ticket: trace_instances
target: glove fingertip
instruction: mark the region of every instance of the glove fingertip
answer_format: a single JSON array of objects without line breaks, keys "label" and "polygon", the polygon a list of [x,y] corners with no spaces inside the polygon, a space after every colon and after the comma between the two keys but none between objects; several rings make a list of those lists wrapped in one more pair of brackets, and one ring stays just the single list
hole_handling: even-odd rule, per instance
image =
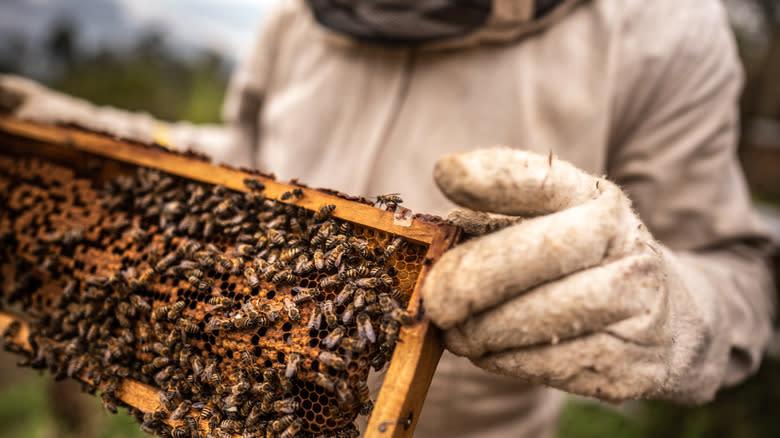
[{"label": "glove fingertip", "polygon": [[421,292],[426,314],[436,326],[444,330],[450,329],[458,322],[463,319],[466,315],[461,304],[455,295],[451,292],[455,290],[454,285],[450,284],[452,276],[447,274],[452,272],[452,254],[447,254],[440,259],[426,277]]},{"label": "glove fingertip", "polygon": [[454,327],[444,331],[443,336],[444,344],[447,349],[455,355],[467,357],[475,355],[473,346],[469,343],[467,338],[461,330],[457,327]]},{"label": "glove fingertip", "polygon": [[477,200],[468,189],[471,172],[463,162],[461,156],[455,154],[443,155],[438,159],[434,167],[433,174],[434,180],[441,192],[449,199],[459,205],[468,207],[473,205]]}]

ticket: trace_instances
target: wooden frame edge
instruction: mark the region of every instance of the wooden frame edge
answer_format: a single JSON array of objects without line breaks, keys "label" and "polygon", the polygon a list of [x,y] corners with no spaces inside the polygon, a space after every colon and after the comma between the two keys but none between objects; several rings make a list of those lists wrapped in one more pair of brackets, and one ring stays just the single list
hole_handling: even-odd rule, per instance
[{"label": "wooden frame edge", "polygon": [[460,230],[452,225],[445,228],[441,238],[433,241],[426,255],[424,268],[421,272],[410,301],[409,310],[422,318],[417,324],[402,329],[400,340],[396,347],[363,438],[411,437],[414,432],[425,398],[443,349],[439,331],[424,314],[421,292],[425,279],[433,263],[439,259],[443,253],[457,242],[460,236]]},{"label": "wooden frame edge", "polygon": [[[176,175],[212,184],[219,184],[238,191],[248,191],[243,182],[246,177],[261,180],[266,186],[264,196],[315,211],[327,204],[338,204],[344,199],[312,188],[301,188],[304,194],[303,198],[299,200],[292,199],[285,201],[279,200],[282,194],[290,190],[291,184],[282,182],[263,176],[187,157],[179,153],[165,150],[161,147],[153,147],[114,138],[77,128],[54,125],[45,125],[21,120],[7,116],[0,116],[0,131],[20,137],[49,143],[136,165],[155,168]],[[375,224],[376,228],[398,235],[418,243],[431,244],[438,233],[439,223],[428,222],[419,219],[397,220],[394,212],[384,210],[368,205],[354,202],[350,209],[334,209],[332,216],[352,222]]]}]

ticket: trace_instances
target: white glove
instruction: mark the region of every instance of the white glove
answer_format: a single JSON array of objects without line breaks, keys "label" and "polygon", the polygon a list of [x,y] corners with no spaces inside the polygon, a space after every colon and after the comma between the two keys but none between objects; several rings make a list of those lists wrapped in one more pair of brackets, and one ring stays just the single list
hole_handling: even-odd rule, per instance
[{"label": "white glove", "polygon": [[20,119],[46,124],[70,124],[123,139],[149,144],[155,142],[166,146],[165,136],[168,129],[168,124],[157,120],[147,113],[130,112],[110,107],[98,107],[85,100],[50,90],[33,81],[18,76],[0,75],[0,112],[6,112]]},{"label": "white glove", "polygon": [[721,327],[727,327],[722,307],[712,295],[703,276],[653,239],[631,208],[630,201],[614,183],[585,173],[557,158],[504,148],[497,148],[441,157],[433,173],[438,186],[449,199],[472,210],[456,210],[448,217],[467,231],[476,234],[504,228],[465,242],[442,256],[427,277],[422,292],[427,315],[443,330],[446,348],[488,370],[588,396],[614,401],[632,398],[659,398],[700,402],[713,396],[728,357],[728,342],[713,342]]}]

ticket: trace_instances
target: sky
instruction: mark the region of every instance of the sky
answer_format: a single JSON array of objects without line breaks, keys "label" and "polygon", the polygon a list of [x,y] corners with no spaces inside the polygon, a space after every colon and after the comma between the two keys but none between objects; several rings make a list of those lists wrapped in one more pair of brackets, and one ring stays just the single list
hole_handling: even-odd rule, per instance
[{"label": "sky", "polygon": [[60,18],[68,18],[79,24],[80,45],[87,50],[105,45],[118,46],[131,45],[144,29],[153,29],[164,31],[168,43],[176,47],[210,48],[218,51],[227,57],[235,60],[248,50],[265,13],[276,0],[21,0],[0,0],[0,40],[10,34],[20,36],[33,46],[46,36],[53,20]]},{"label": "sky", "polygon": [[[166,32],[166,42],[176,48],[207,48],[216,50],[232,61],[236,61],[248,51],[264,15],[276,0],[0,0],[0,51],[8,46],[9,36],[22,36],[29,46],[36,46],[48,34],[52,21],[58,17],[67,17],[78,22],[81,48],[92,49],[107,45],[115,46],[132,45],[143,30],[154,29]],[[760,18],[752,1],[738,0],[723,0],[729,8],[731,17],[748,30],[760,28]]]}]

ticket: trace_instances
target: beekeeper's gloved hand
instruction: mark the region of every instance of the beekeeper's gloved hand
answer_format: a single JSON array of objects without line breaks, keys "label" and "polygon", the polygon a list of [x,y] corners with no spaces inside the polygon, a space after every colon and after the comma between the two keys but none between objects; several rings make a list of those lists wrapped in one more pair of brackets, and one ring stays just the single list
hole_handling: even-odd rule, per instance
[{"label": "beekeeper's gloved hand", "polygon": [[435,166],[434,178],[446,197],[467,209],[450,212],[450,219],[472,234],[491,233],[469,240],[443,255],[427,277],[422,293],[427,314],[444,332],[445,346],[456,354],[465,356],[484,369],[576,393],[614,401],[630,398],[661,398],[682,401],[701,401],[713,396],[712,376],[698,366],[710,357],[726,358],[728,343],[711,342],[724,331],[723,310],[704,279],[704,274],[656,241],[632,210],[630,201],[615,183],[585,173],[556,158],[501,147],[442,157]]}]

